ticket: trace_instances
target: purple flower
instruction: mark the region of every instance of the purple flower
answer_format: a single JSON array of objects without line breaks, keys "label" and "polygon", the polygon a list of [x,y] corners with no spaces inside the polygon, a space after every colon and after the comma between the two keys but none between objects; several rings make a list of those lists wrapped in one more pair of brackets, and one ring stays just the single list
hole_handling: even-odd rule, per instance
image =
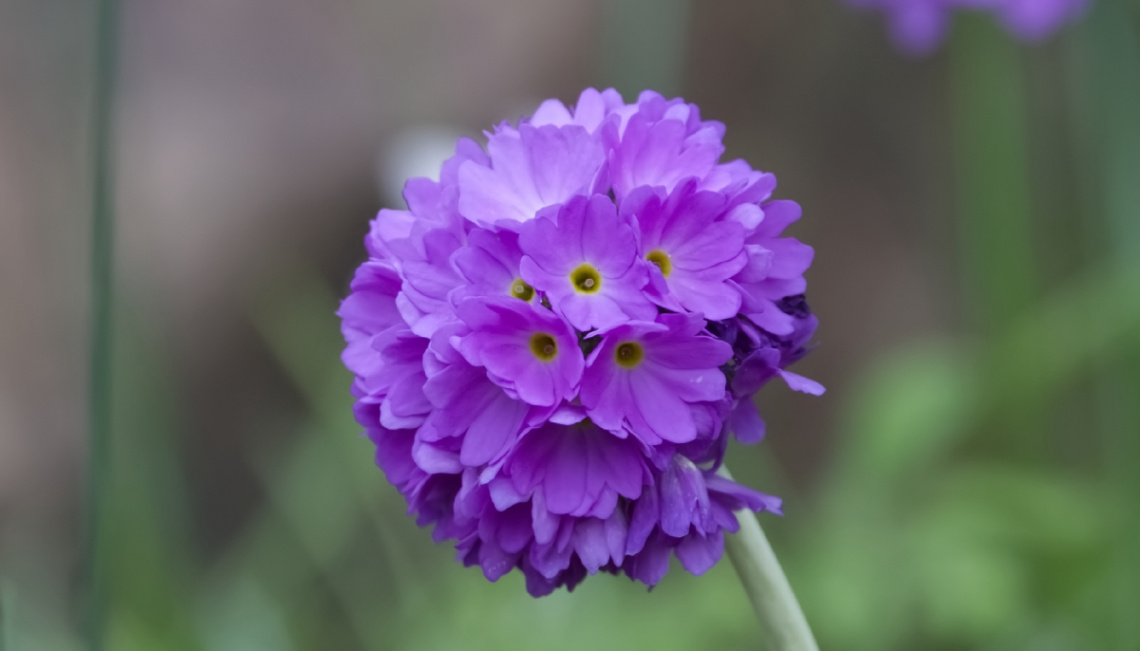
[{"label": "purple flower", "polygon": [[473,297],[498,297],[509,296],[533,303],[537,297],[534,289],[522,279],[519,267],[522,253],[518,246],[518,235],[512,231],[494,232],[475,227],[467,235],[467,246],[457,251],[452,261],[459,273],[467,282],[455,288],[449,296],[454,305],[466,298]]},{"label": "purple flower", "polygon": [[623,570],[631,577],[651,585],[657,583],[667,572],[670,553],[675,553],[685,569],[699,575],[713,566],[723,553],[723,531],[735,532],[740,528],[733,511],[745,508],[755,511],[781,512],[781,501],[739,485],[700,468],[680,454],[670,459],[667,466],[637,504],[631,519],[627,548],[630,559]]},{"label": "purple flower", "polygon": [[615,194],[621,199],[638,187],[663,187],[669,192],[684,179],[702,179],[711,172],[724,150],[722,142],[725,126],[718,122],[701,122],[698,108],[679,99],[668,101],[653,91],[644,91],[639,98],[636,111],[625,120],[608,122],[602,130],[603,139],[609,150],[608,159]]},{"label": "purple flower", "polygon": [[1008,30],[1020,38],[1027,40],[1040,40],[1049,36],[1058,30],[1063,25],[1080,17],[1088,7],[1088,0],[1008,0],[998,5],[997,14]]},{"label": "purple flower", "polygon": [[733,345],[733,359],[728,363],[729,389],[735,400],[735,405],[728,418],[728,426],[742,443],[757,443],[764,437],[765,425],[751,397],[771,379],[780,376],[791,389],[820,396],[825,389],[816,382],[785,370],[785,368],[805,356],[809,350],[807,346],[818,325],[818,320],[810,311],[802,294],[783,298],[773,306],[791,322],[791,331],[782,336],[761,329],[748,319],[740,318],[710,324],[710,328],[718,337]]},{"label": "purple flower", "polygon": [[424,393],[435,408],[417,434],[418,439],[435,444],[448,440],[459,441],[456,473],[464,466],[476,467],[503,458],[528,424],[545,420],[553,410],[537,408],[509,396],[502,387],[491,380],[486,370],[468,363],[452,344],[452,337],[466,329],[461,324],[440,330],[433,338],[424,362],[427,378],[423,386]]},{"label": "purple flower", "polygon": [[564,400],[572,400],[577,393],[584,366],[583,356],[573,330],[555,314],[541,306],[537,308],[520,300],[508,298],[495,300],[466,300],[457,307],[457,315],[472,331],[465,336],[456,337],[453,344],[471,364],[485,367],[490,378],[514,398],[535,406],[556,406]]},{"label": "purple flower", "polygon": [[532,219],[537,211],[544,207],[561,203],[588,191],[599,173],[605,155],[602,146],[585,128],[573,124],[562,127],[522,124],[517,131],[504,123],[489,138],[489,166],[474,160],[464,163],[459,172],[459,211],[474,223],[487,227],[503,222],[524,222]]},{"label": "purple flower", "polygon": [[396,296],[396,306],[406,322],[418,336],[429,337],[441,326],[454,320],[454,311],[448,300],[449,292],[461,282],[450,261],[451,257],[462,245],[462,239],[450,230],[436,229],[411,240],[414,245],[399,262],[400,275],[403,281],[400,293]]},{"label": "purple flower", "polygon": [[635,217],[638,226],[640,255],[653,265],[650,269],[654,283],[650,293],[655,303],[666,309],[699,313],[712,320],[729,318],[738,313],[741,303],[741,294],[738,288],[728,281],[746,265],[747,259],[744,249],[744,228],[740,223],[723,219],[727,199],[721,192],[695,192],[695,180],[691,180],[663,199],[653,188],[641,188],[623,202],[623,211]]},{"label": "purple flower", "polygon": [[819,394],[823,387],[786,369],[806,354],[817,324],[803,297],[812,249],[782,233],[801,213],[792,201],[770,201],[776,179],[740,161],[721,162],[723,125],[702,120],[696,106],[647,91],[628,105],[615,90],[585,90],[573,108],[551,99],[516,126],[501,124],[488,138],[487,153],[471,140],[461,140],[437,180],[411,179],[404,190],[408,210],[381,210],[364,241],[369,259],[358,268],[339,313],[347,345],[342,359],[353,375],[354,414],[375,446],[377,464],[437,541],[452,540],[464,565],[478,565],[492,581],[517,568],[534,596],[575,586],[592,573],[623,574],[652,586],[663,578],[674,555],[689,572],[703,573],[721,558],[725,533],[737,530],[736,510],[780,511],[780,501],[716,476],[731,434],[743,442],[758,442],[765,430],[753,394],[775,376],[796,390]]},{"label": "purple flower", "polygon": [[719,367],[730,359],[733,353],[730,344],[700,333],[706,322],[698,315],[664,314],[655,322],[632,321],[604,332],[600,343],[590,356],[581,391],[581,401],[591,419],[603,427],[619,433],[629,432],[650,446],[663,442],[684,443],[693,440],[698,433],[690,404],[722,400],[725,390],[725,377]]},{"label": "purple flower", "polygon": [[562,206],[553,220],[548,214],[524,224],[520,234],[520,244],[526,256],[520,261],[523,278],[546,296],[556,312],[562,315],[577,329],[583,331],[610,326],[631,319],[652,319],[658,312],[642,289],[648,281],[648,269],[639,258],[634,233],[630,226],[618,217],[614,203],[602,194],[589,197],[575,197]]},{"label": "purple flower", "polygon": [[359,267],[351,284],[352,293],[342,302],[338,315],[342,318],[344,336],[348,344],[342,356],[343,363],[359,378],[368,378],[374,375],[382,364],[380,357],[373,352],[372,345],[373,337],[395,326],[405,325],[396,306],[396,298],[400,290],[401,280],[394,270],[378,262],[366,262]]},{"label": "purple flower", "polygon": [[892,37],[900,49],[911,54],[926,54],[937,48],[944,39],[949,27],[952,12],[961,9],[993,12],[1011,33],[1022,40],[1037,41],[1052,35],[1063,25],[1080,17],[1088,5],[1088,0],[847,0],[855,7],[878,10],[887,13]]},{"label": "purple flower", "polygon": [[607,518],[616,510],[619,496],[632,500],[640,496],[647,471],[645,458],[638,445],[629,440],[623,440],[587,421],[570,425],[548,424],[527,434],[511,455],[505,468],[518,495],[539,495],[546,507],[543,517],[565,515]]},{"label": "purple flower", "polygon": [[747,262],[734,279],[743,292],[744,300],[740,311],[758,326],[774,334],[787,336],[794,328],[794,319],[775,304],[785,297],[803,294],[807,286],[803,276],[815,256],[813,249],[793,238],[780,237],[786,227],[800,218],[802,212],[798,204],[790,201],[771,201],[760,208],[751,204],[743,204],[735,209],[731,217],[750,227],[745,247]]}]

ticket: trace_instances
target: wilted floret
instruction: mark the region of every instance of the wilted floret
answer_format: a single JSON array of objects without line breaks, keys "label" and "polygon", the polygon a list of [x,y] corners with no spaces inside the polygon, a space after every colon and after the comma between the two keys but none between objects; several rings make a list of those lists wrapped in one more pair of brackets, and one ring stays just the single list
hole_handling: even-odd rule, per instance
[{"label": "wilted floret", "polygon": [[412,178],[404,188],[409,210],[380,210],[365,241],[369,259],[359,267],[339,312],[347,345],[342,359],[354,375],[355,415],[376,447],[376,462],[405,497],[420,525],[434,525],[434,539],[454,541],[464,564],[478,564],[491,581],[519,567],[532,594],[541,595],[597,572],[622,573],[652,586],[661,580],[674,554],[688,571],[701,574],[721,558],[725,530],[736,531],[735,509],[779,512],[780,501],[716,475],[731,431],[744,443],[757,442],[765,429],[752,397],[769,379],[779,376],[793,389],[819,395],[823,387],[785,369],[804,355],[817,323],[802,295],[813,249],[781,233],[801,212],[793,201],[769,201],[776,179],[739,161],[721,164],[723,125],[701,120],[697,107],[649,92],[627,105],[616,92],[588,89],[572,109],[552,99],[516,126],[503,123],[488,135],[487,152],[464,138],[437,181]]}]

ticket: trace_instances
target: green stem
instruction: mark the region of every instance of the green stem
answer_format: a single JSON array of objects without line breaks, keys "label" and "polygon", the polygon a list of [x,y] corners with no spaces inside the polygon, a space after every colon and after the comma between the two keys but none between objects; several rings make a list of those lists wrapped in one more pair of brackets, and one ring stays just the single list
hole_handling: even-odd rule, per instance
[{"label": "green stem", "polygon": [[10,581],[2,581],[0,585],[0,651],[15,651],[16,647],[15,639],[16,601],[16,594],[15,587]]},{"label": "green stem", "polygon": [[683,79],[689,20],[692,7],[690,0],[616,0],[600,4],[601,20],[600,25],[601,45],[598,49],[597,76],[603,85],[613,86],[630,101],[636,100],[637,94],[645,89],[652,89],[671,97],[680,92]]},{"label": "green stem", "polygon": [[[955,179],[963,277],[963,305],[973,329],[987,336],[1001,335],[1032,311],[1040,291],[1034,251],[1040,225],[1034,221],[1030,145],[1027,120],[1028,114],[1022,55],[1017,43],[985,16],[964,15],[955,19],[955,38],[951,54],[951,90],[955,121]],[[1048,406],[1038,403],[997,410],[982,427],[995,435],[986,438],[987,444],[1016,459],[1040,462],[1047,448],[1039,443],[1042,433],[1050,430]]]},{"label": "green stem", "polygon": [[[767,634],[771,651],[818,651],[818,646],[792,589],[755,515],[745,508],[736,513],[741,529],[735,534],[726,536],[726,550],[739,576],[763,631]],[[731,480],[730,473],[723,465],[717,473]]]},{"label": "green stem", "polygon": [[1027,135],[1025,120],[1025,99],[1018,47],[998,27],[979,17],[963,16],[956,19],[956,38],[951,55],[951,79],[956,121],[955,142],[958,209],[967,303],[973,325],[988,332],[998,332],[1027,311],[1036,295],[1035,264],[1033,246],[1035,232],[1032,218]]},{"label": "green stem", "polygon": [[85,547],[86,595],[84,627],[89,649],[96,651],[103,648],[107,597],[101,548],[104,535],[101,526],[105,509],[108,455],[111,433],[111,392],[113,272],[113,105],[117,51],[117,0],[100,0],[97,5],[95,74],[93,88],[93,163],[91,259],[91,288],[92,294],[89,405],[90,428],[87,507],[85,529]]},{"label": "green stem", "polygon": [[[1077,165],[1082,174],[1085,221],[1105,230],[1090,237],[1089,255],[1099,259],[1107,256],[1115,260],[1114,268],[1126,268],[1140,258],[1140,225],[1135,215],[1140,202],[1140,188],[1135,181],[1140,164],[1140,124],[1135,117],[1140,109],[1140,20],[1134,2],[1105,0],[1096,4],[1080,28],[1082,38],[1071,40],[1069,69],[1075,134],[1085,146]],[[1109,490],[1124,504],[1135,504],[1140,498],[1140,443],[1135,435],[1140,425],[1140,411],[1134,398],[1140,391],[1140,339],[1122,343],[1102,366],[1097,392],[1104,438],[1104,463]],[[1135,551],[1135,542],[1140,535],[1140,518],[1117,518],[1113,528],[1114,548],[1108,600],[1114,625],[1105,639],[1106,648],[1140,649],[1140,624],[1134,616],[1135,605],[1140,602],[1140,586],[1133,578],[1140,574],[1140,556]],[[1127,301],[1116,295],[1105,304],[1109,310],[1127,309]],[[1101,221],[1088,218],[1103,216]]]}]

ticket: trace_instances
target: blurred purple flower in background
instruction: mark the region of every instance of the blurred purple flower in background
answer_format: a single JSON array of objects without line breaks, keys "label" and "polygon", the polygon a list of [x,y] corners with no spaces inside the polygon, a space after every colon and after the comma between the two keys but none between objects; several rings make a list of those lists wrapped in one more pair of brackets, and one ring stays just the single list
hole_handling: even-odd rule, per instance
[{"label": "blurred purple flower in background", "polygon": [[856,7],[879,10],[887,13],[893,39],[900,48],[911,54],[926,54],[937,48],[944,39],[949,29],[953,11],[960,9],[992,12],[1012,34],[1023,40],[1031,41],[1043,39],[1055,33],[1062,25],[1082,15],[1090,0],[846,0]]},{"label": "blurred purple flower in background", "polygon": [[781,233],[801,212],[792,201],[769,201],[776,179],[739,161],[721,164],[723,124],[701,120],[698,107],[648,91],[628,105],[616,91],[587,89],[572,109],[552,99],[516,126],[502,123],[488,137],[487,152],[465,138],[443,167],[440,182],[414,178],[404,187],[408,210],[380,210],[365,241],[369,259],[360,266],[339,312],[347,344],[343,359],[354,375],[355,414],[376,446],[376,462],[404,496],[421,525],[433,524],[435,540],[454,539],[462,562],[479,565],[491,581],[519,567],[536,597],[602,570],[654,585],[664,576],[673,553],[688,571],[700,574],[721,559],[725,531],[737,530],[736,509],[779,512],[780,501],[716,475],[731,431],[744,443],[759,442],[765,430],[752,395],[777,375],[795,390],[820,395],[822,386],[784,369],[804,355],[817,323],[802,295],[813,249]]}]

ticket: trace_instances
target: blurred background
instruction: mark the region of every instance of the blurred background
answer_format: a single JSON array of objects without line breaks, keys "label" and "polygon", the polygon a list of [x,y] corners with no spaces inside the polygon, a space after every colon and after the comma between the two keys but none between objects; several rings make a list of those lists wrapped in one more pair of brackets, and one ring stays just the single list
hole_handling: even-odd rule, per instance
[{"label": "blurred background", "polygon": [[[643,87],[681,95],[727,126],[728,158],[743,157],[782,180],[776,196],[800,201],[806,216],[791,232],[817,249],[807,295],[822,322],[816,351],[795,369],[830,387],[819,399],[772,384],[758,398],[770,426],[764,444],[730,449],[729,464],[742,482],[784,497],[786,516],[761,518],[825,650],[1140,650],[1140,4],[1132,0],[1096,0],[1085,20],[1043,44],[1019,45],[986,16],[958,16],[950,41],[933,57],[915,60],[893,51],[879,16],[851,11],[837,0],[532,0],[430,0],[402,3],[367,0],[122,0],[119,14],[113,122],[114,288],[108,463],[100,512],[107,648],[116,650],[345,649],[754,649],[764,641],[728,562],[697,579],[677,568],[651,593],[623,578],[594,577],[574,592],[533,600],[516,574],[491,585],[405,516],[402,499],[372,464],[372,447],[352,420],[336,310],[377,208],[399,205],[403,178],[434,173],[456,138],[526,114],[547,96],[572,102],[584,86],[616,86],[631,101]],[[90,353],[96,9],[79,0],[0,0],[0,646],[6,651],[83,649]]]}]

